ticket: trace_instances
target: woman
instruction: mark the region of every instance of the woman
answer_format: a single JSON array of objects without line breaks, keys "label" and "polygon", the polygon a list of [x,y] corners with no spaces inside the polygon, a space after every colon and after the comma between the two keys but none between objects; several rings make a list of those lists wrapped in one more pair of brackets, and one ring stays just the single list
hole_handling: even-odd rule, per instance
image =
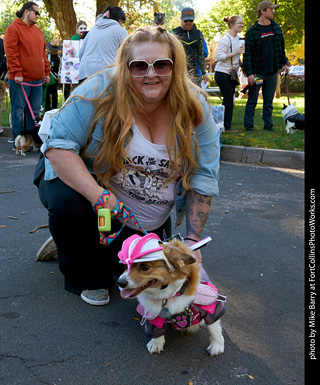
[{"label": "woman", "polygon": [[96,72],[114,63],[117,52],[124,39],[128,36],[128,32],[122,27],[126,19],[124,11],[119,7],[106,6],[105,13],[98,16],[95,24],[86,37],[81,45],[80,54],[79,80],[82,81]]},{"label": "woman", "polygon": [[76,24],[76,34],[71,37],[71,40],[80,40],[82,37],[84,32],[87,31],[87,23],[85,21],[81,20]]},{"label": "woman", "polygon": [[[114,284],[113,274],[119,274],[123,271],[117,256],[125,239],[135,233],[142,234],[140,224],[144,231],[157,233],[162,239],[164,232],[170,237],[170,212],[176,204],[178,226],[183,221],[185,213],[187,230],[186,243],[190,245],[199,240],[210,210],[211,197],[218,194],[219,148],[219,136],[208,106],[199,88],[192,83],[187,74],[184,50],[176,37],[160,27],[144,27],[136,30],[122,44],[117,55],[114,69],[106,69],[94,75],[78,87],[62,109],[52,119],[50,132],[44,146],[45,172],[38,182],[40,199],[49,212],[49,229],[57,246],[60,270],[65,275],[65,289],[80,295],[84,301],[96,305],[109,303],[108,291]],[[111,210],[111,233],[99,233],[97,225],[97,210],[103,206]],[[128,220],[123,228],[124,215],[127,207],[135,214],[135,222]],[[101,244],[98,240],[105,240],[108,246]],[[198,252],[199,262],[202,255]]]},{"label": "woman", "polygon": [[232,16],[230,17],[224,17],[223,21],[227,22],[229,32],[220,40],[216,56],[217,63],[215,69],[215,79],[220,89],[223,99],[223,104],[225,107],[225,113],[224,124],[225,130],[231,130],[232,117],[233,111],[234,100],[235,84],[230,81],[232,68],[239,69],[239,62],[240,54],[244,52],[244,48],[239,46],[239,42],[240,38],[238,33],[242,31],[243,25],[243,21],[242,16]]}]

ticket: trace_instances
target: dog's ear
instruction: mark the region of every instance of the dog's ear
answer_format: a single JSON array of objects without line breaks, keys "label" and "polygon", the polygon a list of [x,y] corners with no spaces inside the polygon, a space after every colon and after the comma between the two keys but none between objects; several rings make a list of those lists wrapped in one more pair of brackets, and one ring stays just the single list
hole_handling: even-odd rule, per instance
[{"label": "dog's ear", "polygon": [[168,259],[171,264],[176,268],[181,268],[184,266],[186,266],[196,262],[196,258],[193,256],[192,251],[187,248],[187,246],[183,245],[183,249],[180,244],[179,246],[175,244],[169,243],[164,243],[162,244],[164,253]]}]

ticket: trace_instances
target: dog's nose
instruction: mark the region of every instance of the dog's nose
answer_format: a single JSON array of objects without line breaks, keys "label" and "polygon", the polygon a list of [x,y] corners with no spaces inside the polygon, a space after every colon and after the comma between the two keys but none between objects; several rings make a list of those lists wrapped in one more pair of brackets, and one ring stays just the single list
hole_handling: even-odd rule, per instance
[{"label": "dog's nose", "polygon": [[119,287],[124,288],[127,286],[128,282],[125,276],[121,275],[123,276],[120,276],[117,282],[119,286]]}]

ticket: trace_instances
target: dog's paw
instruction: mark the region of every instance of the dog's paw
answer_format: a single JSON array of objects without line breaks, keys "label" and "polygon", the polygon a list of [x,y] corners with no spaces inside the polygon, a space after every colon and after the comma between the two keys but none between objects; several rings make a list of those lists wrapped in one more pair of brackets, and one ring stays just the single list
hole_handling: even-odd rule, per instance
[{"label": "dog's paw", "polygon": [[164,336],[162,336],[160,337],[155,339],[151,339],[147,345],[148,350],[151,354],[155,353],[159,353],[164,350],[163,349],[165,341]]},{"label": "dog's paw", "polygon": [[216,341],[212,342],[211,342],[207,349],[208,353],[211,355],[209,356],[215,356],[224,353],[224,341],[223,341],[219,343]]}]

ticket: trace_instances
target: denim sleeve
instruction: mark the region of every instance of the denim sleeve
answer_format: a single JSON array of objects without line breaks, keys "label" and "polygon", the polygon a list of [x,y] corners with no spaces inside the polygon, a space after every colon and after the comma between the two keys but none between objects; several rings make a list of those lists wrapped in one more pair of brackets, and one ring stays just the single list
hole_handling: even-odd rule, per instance
[{"label": "denim sleeve", "polygon": [[210,111],[210,107],[205,101],[203,104],[204,115],[204,119],[201,125],[196,128],[196,135],[200,149],[199,166],[198,170],[191,176],[191,188],[201,195],[207,195],[211,196],[215,195],[219,195],[219,189],[218,185],[219,175],[220,141],[220,134],[217,128]]}]

